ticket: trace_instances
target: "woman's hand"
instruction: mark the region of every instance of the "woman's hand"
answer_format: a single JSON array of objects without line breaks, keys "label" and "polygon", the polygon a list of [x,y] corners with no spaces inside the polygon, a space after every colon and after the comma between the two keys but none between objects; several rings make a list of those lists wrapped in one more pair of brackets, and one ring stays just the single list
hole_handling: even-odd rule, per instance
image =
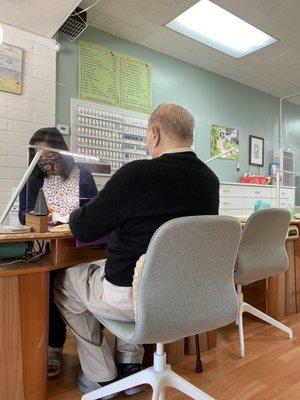
[{"label": "woman's hand", "polygon": [[48,211],[51,215],[52,213],[57,211],[57,207],[53,206],[48,206]]},{"label": "woman's hand", "polygon": [[49,214],[48,215],[49,221],[52,220],[53,212],[54,214],[57,210],[57,207],[53,206],[48,206],[48,210]]}]

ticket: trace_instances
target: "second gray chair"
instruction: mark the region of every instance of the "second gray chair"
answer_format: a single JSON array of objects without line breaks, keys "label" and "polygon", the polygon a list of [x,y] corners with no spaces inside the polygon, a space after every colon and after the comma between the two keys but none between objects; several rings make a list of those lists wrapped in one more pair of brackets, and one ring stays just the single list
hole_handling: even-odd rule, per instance
[{"label": "second gray chair", "polygon": [[239,326],[240,344],[241,357],[245,356],[244,336],[243,327],[243,313],[248,312],[284,331],[292,338],[293,334],[291,329],[257,309],[243,301],[242,286],[282,273],[288,268],[288,258],[285,246],[285,241],[288,228],[290,221],[290,214],[288,210],[282,209],[267,209],[253,213],[247,221],[244,227],[238,253],[235,274],[235,282],[237,286],[237,290],[239,303],[239,316],[237,322]]},{"label": "second gray chair", "polygon": [[91,400],[102,398],[141,384],[150,384],[153,389],[153,400],[163,400],[165,387],[173,387],[197,400],[213,400],[211,397],[171,370],[170,366],[166,365],[166,357],[163,347],[163,343],[173,342],[179,339],[218,328],[234,321],[238,310],[236,294],[233,279],[234,266],[241,233],[240,223],[234,218],[223,216],[197,216],[174,219],[166,223],[157,230],[149,244],[137,289],[136,323],[130,323],[115,321],[96,316],[104,326],[116,336],[129,343],[138,344],[157,344],[153,366],[135,374],[83,396],[81,400]]}]

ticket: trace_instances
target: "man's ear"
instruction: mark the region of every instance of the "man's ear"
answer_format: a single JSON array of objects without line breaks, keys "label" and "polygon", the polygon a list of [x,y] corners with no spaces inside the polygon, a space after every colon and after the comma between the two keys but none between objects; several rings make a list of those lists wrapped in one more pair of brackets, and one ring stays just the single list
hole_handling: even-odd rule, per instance
[{"label": "man's ear", "polygon": [[153,138],[154,146],[157,147],[159,146],[161,139],[161,134],[160,130],[158,126],[153,126],[152,129],[153,134]]}]

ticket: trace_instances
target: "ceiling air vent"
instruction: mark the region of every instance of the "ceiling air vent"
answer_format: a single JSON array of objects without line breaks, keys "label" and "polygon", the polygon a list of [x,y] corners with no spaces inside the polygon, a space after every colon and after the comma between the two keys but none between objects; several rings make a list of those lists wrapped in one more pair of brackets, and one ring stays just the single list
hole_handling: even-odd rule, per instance
[{"label": "ceiling air vent", "polygon": [[82,10],[80,7],[77,7],[64,23],[59,29],[58,31],[60,34],[62,36],[72,43],[73,43],[86,28],[88,26],[86,22],[87,16],[87,12]]}]

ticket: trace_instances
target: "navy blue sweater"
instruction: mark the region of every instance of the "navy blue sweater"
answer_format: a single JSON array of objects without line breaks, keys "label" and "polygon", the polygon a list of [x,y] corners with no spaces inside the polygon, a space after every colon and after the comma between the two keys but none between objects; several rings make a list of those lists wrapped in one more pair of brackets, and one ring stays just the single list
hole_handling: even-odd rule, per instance
[{"label": "navy blue sweater", "polygon": [[[20,194],[19,199],[19,219],[21,224],[25,224],[25,214],[33,210],[34,208],[37,197],[39,191],[43,186],[44,181],[44,177],[36,177],[38,178],[28,180],[28,184],[24,186]],[[82,167],[78,166],[80,170],[79,194],[80,198],[80,206],[81,206],[88,201],[85,199],[90,199],[96,196],[98,192],[95,182],[91,173]]]}]

